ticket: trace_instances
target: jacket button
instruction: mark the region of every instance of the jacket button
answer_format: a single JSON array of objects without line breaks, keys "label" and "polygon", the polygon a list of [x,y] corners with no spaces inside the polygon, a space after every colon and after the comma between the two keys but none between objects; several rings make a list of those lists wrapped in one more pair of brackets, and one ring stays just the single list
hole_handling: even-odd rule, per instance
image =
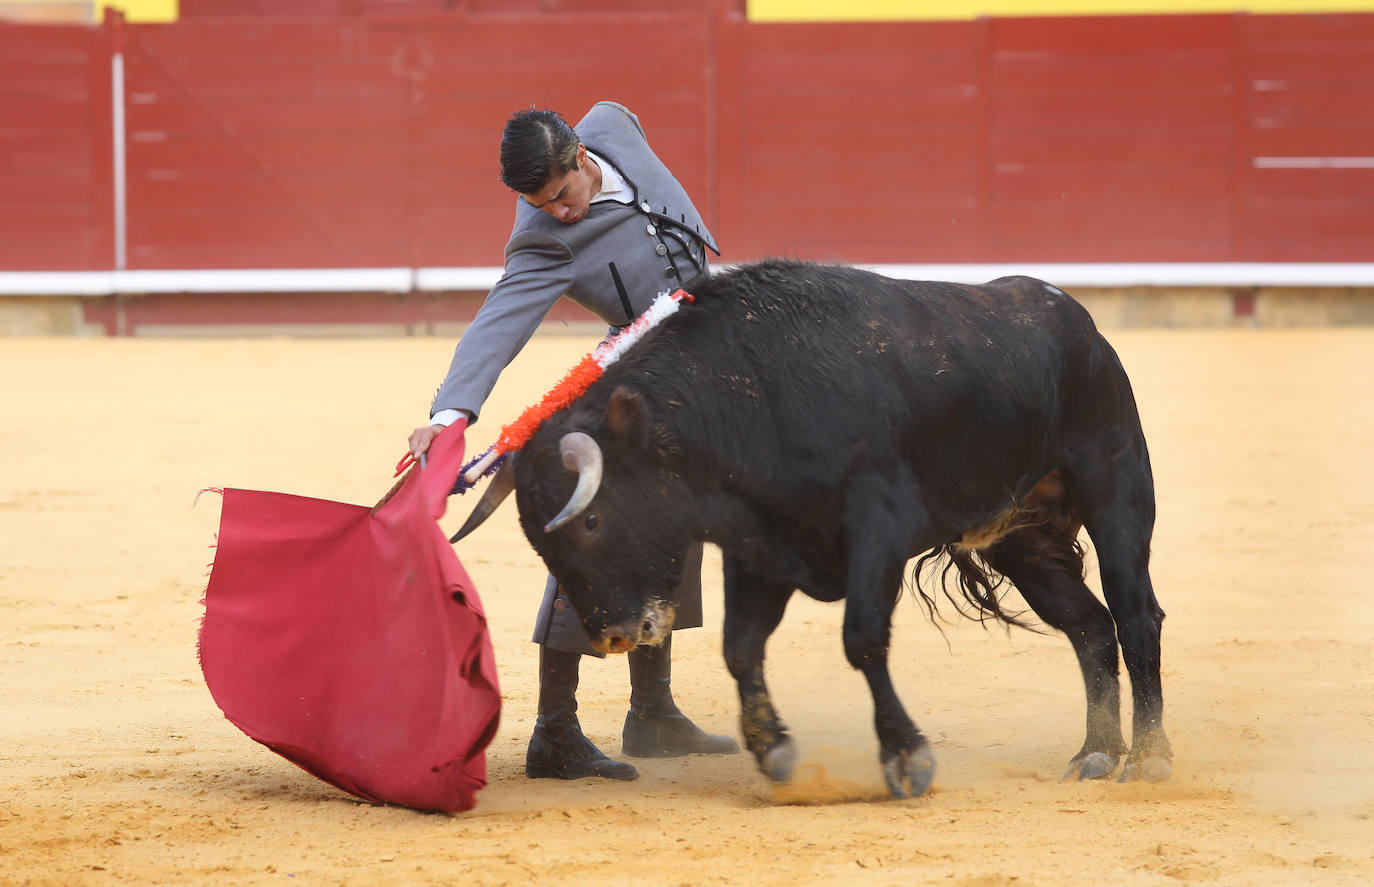
[{"label": "jacket button", "polygon": [[643,211],[647,213],[651,211],[651,205],[646,199],[640,203],[640,207]]},{"label": "jacket button", "polygon": [[675,268],[670,267],[665,269],[665,278],[671,278],[675,277],[679,274]]},{"label": "jacket button", "polygon": [[561,598],[556,598],[553,604],[554,609],[558,610],[562,610],[566,608],[566,602]]},{"label": "jacket button", "polygon": [[646,230],[648,234],[652,236],[656,235],[657,231],[656,227],[651,223],[646,226]]},{"label": "jacket button", "polygon": [[655,245],[655,252],[660,256],[666,255],[668,251],[667,246],[661,242]]}]

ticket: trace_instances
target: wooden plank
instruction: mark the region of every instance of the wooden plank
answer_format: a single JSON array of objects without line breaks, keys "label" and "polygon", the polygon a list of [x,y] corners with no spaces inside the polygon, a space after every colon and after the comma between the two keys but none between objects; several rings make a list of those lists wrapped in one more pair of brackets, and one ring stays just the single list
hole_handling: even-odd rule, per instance
[{"label": "wooden plank", "polygon": [[1143,15],[1067,16],[990,19],[990,50],[995,54],[1013,51],[1033,51],[1047,54],[1066,55],[1089,54],[1104,58],[1140,51],[1153,52],[1166,48],[1174,51],[1197,50],[1229,50],[1232,40],[1230,15]]},{"label": "wooden plank", "polygon": [[1126,89],[1136,91],[1144,89],[1211,92],[1232,85],[1232,55],[1223,48],[1189,51],[1164,45],[1148,50],[1115,53],[1105,56],[1096,52],[1054,54],[1041,52],[995,53],[990,58],[991,76],[998,87],[1025,92],[1036,90],[1056,91],[1089,89],[1104,92]]},{"label": "wooden plank", "polygon": [[1241,37],[1258,52],[1267,49],[1315,49],[1319,51],[1339,51],[1352,48],[1362,48],[1374,51],[1374,13],[1331,13],[1319,15],[1288,14],[1246,15],[1240,17]]},{"label": "wooden plank", "polygon": [[1230,127],[1219,126],[1190,132],[1188,138],[1179,138],[1175,131],[1153,129],[1074,131],[1069,132],[1056,129],[1023,129],[1001,128],[992,134],[990,149],[991,162],[994,168],[1015,164],[1117,164],[1125,166],[1158,165],[1200,165],[1213,170],[1224,168],[1229,163]]}]

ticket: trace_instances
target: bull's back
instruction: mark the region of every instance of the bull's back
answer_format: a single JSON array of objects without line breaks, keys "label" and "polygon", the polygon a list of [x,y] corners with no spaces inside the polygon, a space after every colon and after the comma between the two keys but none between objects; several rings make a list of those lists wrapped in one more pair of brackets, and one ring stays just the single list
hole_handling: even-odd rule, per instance
[{"label": "bull's back", "polygon": [[731,376],[745,374],[765,381],[767,402],[784,411],[849,421],[856,436],[871,437],[880,426],[898,434],[913,427],[956,434],[968,413],[998,414],[998,421],[1047,422],[1044,412],[1097,362],[1102,342],[1086,310],[1060,288],[1028,276],[1004,277],[982,285],[892,279],[852,267],[775,261],[739,267],[708,282],[702,308],[714,316],[700,324],[693,347],[715,355],[710,362]]}]

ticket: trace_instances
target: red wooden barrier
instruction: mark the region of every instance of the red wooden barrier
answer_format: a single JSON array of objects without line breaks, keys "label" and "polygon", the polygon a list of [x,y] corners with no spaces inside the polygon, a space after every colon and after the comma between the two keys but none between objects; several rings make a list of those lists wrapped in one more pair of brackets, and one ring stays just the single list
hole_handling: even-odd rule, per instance
[{"label": "red wooden barrier", "polygon": [[1374,116],[1368,110],[1374,97],[1374,15],[1284,16],[1244,16],[1237,19],[1239,80],[1244,86],[1241,113],[1245,121],[1234,162],[1236,254],[1240,259],[1288,261],[1338,261],[1356,257],[1368,261],[1374,254]]},{"label": "red wooden barrier", "polygon": [[990,251],[1011,261],[1032,261],[1043,255],[1064,261],[1223,261],[1231,259],[1229,148],[1233,136],[1232,16],[1195,15],[993,20],[989,45],[991,214]]},{"label": "red wooden barrier", "polygon": [[[549,21],[524,18],[435,18],[417,24],[393,19],[184,22],[174,27],[129,29],[130,222],[131,266],[161,268],[500,265],[514,198],[500,185],[497,152],[502,125],[513,110],[534,104],[557,109],[575,121],[597,97],[614,96],[639,113],[657,149],[693,193],[709,194],[706,90],[708,22],[699,16],[656,15],[622,19],[588,15]],[[584,50],[602,43],[618,48],[614,53]]]},{"label": "red wooden barrier", "polygon": [[84,271],[112,268],[113,245],[110,33],[104,30],[62,25],[0,24],[0,269]]},{"label": "red wooden barrier", "polygon": [[[845,24],[751,24],[735,0],[658,9],[640,0],[567,0],[553,13],[542,3],[298,0],[273,6],[288,15],[231,18],[215,0],[183,0],[183,20],[173,25],[125,25],[129,265],[130,269],[499,266],[514,199],[499,182],[496,155],[501,126],[511,111],[537,103],[576,119],[596,98],[617,98],[639,113],[653,145],[693,193],[732,260],[788,255],[867,262],[1119,262],[1374,261],[1374,90],[1374,14],[1137,16]],[[115,28],[0,25],[0,270],[106,269],[113,266],[110,62]]]},{"label": "red wooden barrier", "polygon": [[793,255],[865,261],[973,261],[984,255],[985,203],[980,198],[986,111],[979,40],[984,26],[979,23],[736,25],[735,70],[721,81],[720,112],[736,135],[717,149],[722,158],[732,152],[732,179],[719,184],[725,210],[718,221],[722,243],[742,256]]}]

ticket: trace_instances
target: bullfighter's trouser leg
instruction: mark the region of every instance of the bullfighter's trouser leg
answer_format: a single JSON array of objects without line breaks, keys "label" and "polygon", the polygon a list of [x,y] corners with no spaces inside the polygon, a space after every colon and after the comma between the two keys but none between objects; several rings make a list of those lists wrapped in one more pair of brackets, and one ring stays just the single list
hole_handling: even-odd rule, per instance
[{"label": "bullfighter's trouser leg", "polygon": [[635,757],[668,757],[692,754],[734,754],[741,749],[732,737],[709,734],[699,728],[678,709],[671,693],[671,634],[658,647],[639,646],[628,653],[631,688],[631,701],[624,725],[622,736],[624,754]]},{"label": "bullfighter's trouser leg", "polygon": [[[660,648],[640,648],[628,654],[632,687],[631,706],[622,736],[626,754],[634,756],[675,756],[696,753],[732,753],[738,751],[737,743],[728,737],[710,735],[699,729],[677,709],[671,694],[671,645],[666,643]],[[582,655],[605,656],[593,650],[584,628],[571,602],[562,592],[554,578],[549,576],[531,640],[542,646],[541,658],[551,652],[578,657]],[[674,629],[698,627],[703,624],[700,581],[702,546],[698,543],[691,546],[686,554],[683,578],[670,598],[675,605]],[[549,678],[541,667],[541,687]]]},{"label": "bullfighter's trouser leg", "polygon": [[626,780],[636,779],[639,774],[633,765],[606,757],[585,735],[576,716],[577,705],[576,696],[581,655],[541,646],[539,667],[540,675],[538,715],[527,751],[526,774],[530,778],[553,777],[572,779],[592,776]]},{"label": "bullfighter's trouser leg", "polygon": [[675,758],[681,755],[732,755],[739,751],[739,744],[729,736],[715,736],[691,722],[673,701],[672,680],[673,635],[669,633],[668,640],[657,647],[637,647],[629,652],[629,712],[625,717],[625,728],[621,733],[622,750],[631,758]]}]

